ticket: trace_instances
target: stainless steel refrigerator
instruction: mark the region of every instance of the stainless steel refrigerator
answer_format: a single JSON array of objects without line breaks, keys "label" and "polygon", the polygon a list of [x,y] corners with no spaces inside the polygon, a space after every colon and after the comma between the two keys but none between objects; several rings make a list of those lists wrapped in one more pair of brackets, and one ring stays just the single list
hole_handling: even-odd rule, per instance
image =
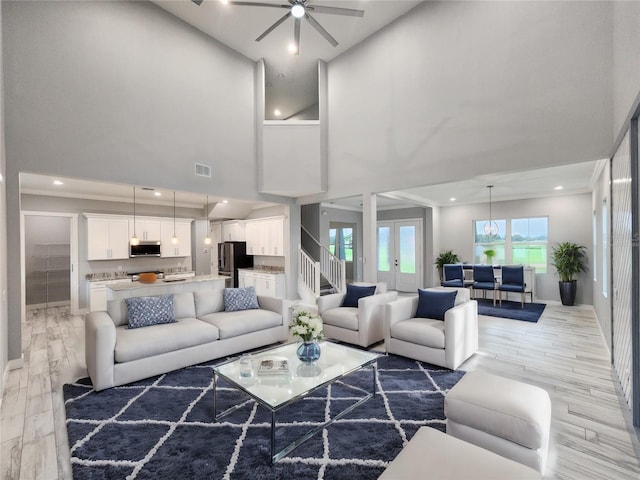
[{"label": "stainless steel refrigerator", "polygon": [[253,256],[246,254],[246,242],[229,241],[218,244],[218,274],[232,277],[229,285],[237,289],[238,285],[238,268],[248,268],[253,267]]}]

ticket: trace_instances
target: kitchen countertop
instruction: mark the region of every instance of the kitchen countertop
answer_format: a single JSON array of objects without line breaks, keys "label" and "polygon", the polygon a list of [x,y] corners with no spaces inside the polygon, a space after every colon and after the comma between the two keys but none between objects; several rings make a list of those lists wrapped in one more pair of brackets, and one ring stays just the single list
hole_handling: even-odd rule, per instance
[{"label": "kitchen countertop", "polygon": [[175,282],[166,282],[160,279],[153,283],[142,283],[137,281],[133,282],[112,284],[106,287],[115,292],[145,288],[151,288],[174,285],[182,285],[192,283],[220,280],[223,281],[231,277],[217,274],[213,274],[209,275],[199,275]]},{"label": "kitchen countertop", "polygon": [[[85,278],[90,282],[99,282],[117,280],[124,280],[131,279],[132,274],[121,272],[114,272],[112,273],[105,273],[87,274]],[[165,276],[179,275],[193,273],[195,272],[191,271],[184,271],[165,271],[163,272]],[[141,272],[135,273],[137,274]]]},{"label": "kitchen countertop", "polygon": [[269,269],[258,267],[249,267],[247,268],[238,268],[239,271],[243,270],[244,271],[251,271],[256,273],[275,274],[285,274],[284,270],[269,268]]}]

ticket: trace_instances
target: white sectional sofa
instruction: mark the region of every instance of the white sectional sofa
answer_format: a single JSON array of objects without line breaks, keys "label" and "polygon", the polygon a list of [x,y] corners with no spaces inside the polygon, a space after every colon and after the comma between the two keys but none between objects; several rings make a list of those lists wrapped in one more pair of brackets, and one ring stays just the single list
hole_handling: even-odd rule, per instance
[{"label": "white sectional sofa", "polygon": [[89,375],[96,391],[129,383],[184,367],[282,341],[288,339],[288,320],[284,314],[283,299],[264,296],[257,296],[259,309],[224,312],[223,289],[206,290],[180,293],[173,296],[173,304],[176,322],[128,329],[127,305],[124,300],[109,301],[107,311],[91,312],[86,316],[86,362]]}]

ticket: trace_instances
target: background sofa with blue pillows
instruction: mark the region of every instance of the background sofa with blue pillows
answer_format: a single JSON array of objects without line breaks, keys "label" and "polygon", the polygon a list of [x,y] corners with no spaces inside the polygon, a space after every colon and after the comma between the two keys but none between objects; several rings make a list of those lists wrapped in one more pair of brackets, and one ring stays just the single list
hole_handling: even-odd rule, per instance
[{"label": "background sofa with blue pillows", "polygon": [[108,301],[107,311],[91,312],[86,316],[85,337],[85,355],[88,372],[96,391],[129,383],[184,367],[286,340],[288,336],[288,319],[284,314],[283,299],[251,294],[252,289],[215,289],[181,293],[172,295]]}]

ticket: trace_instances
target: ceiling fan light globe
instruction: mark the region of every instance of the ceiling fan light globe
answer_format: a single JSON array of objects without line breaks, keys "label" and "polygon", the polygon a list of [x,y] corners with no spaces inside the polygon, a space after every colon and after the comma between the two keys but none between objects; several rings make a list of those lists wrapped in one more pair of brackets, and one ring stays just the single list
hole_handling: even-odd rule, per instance
[{"label": "ceiling fan light globe", "polygon": [[305,7],[301,4],[296,4],[292,6],[290,11],[292,16],[295,18],[301,18],[305,16],[306,10],[305,12]]}]

